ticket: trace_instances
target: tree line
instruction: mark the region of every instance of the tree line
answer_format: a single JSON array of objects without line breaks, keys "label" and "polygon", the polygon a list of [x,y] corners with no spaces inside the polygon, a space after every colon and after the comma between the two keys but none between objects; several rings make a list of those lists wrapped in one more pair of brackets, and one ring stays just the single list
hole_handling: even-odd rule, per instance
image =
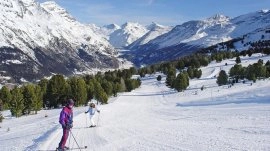
[{"label": "tree line", "polygon": [[0,90],[0,110],[10,109],[12,115],[18,117],[22,115],[26,115],[33,111],[36,113],[43,108],[56,108],[64,104],[66,99],[71,98],[75,100],[75,105],[78,106],[85,105],[89,100],[94,99],[98,101],[99,103],[104,104],[108,103],[108,97],[113,96],[117,96],[117,93],[122,92],[128,92],[134,89],[139,87],[141,83],[140,79],[133,79],[131,78],[133,74],[137,74],[137,70],[133,67],[131,68],[122,70],[108,71],[103,74],[99,71],[96,75],[76,76],[66,78],[62,75],[54,75],[49,79],[41,79],[38,83],[34,84],[27,84],[20,86],[16,86],[10,90],[4,85]]},{"label": "tree line", "polygon": [[[203,66],[207,66],[210,62],[211,58],[208,54],[204,54],[198,53],[192,55],[183,57],[173,61],[168,62],[164,62],[157,64],[152,65],[142,68],[138,69],[138,72],[142,78],[143,76],[144,78],[145,74],[152,74],[156,72],[160,72],[166,75],[166,82],[165,82],[167,86],[176,90],[179,92],[185,90],[189,85],[189,79],[200,78],[202,74],[202,72],[199,68]],[[160,75],[157,79],[157,80],[161,81],[161,77]]]},{"label": "tree line", "polygon": [[270,62],[269,60],[264,64],[263,60],[259,59],[258,62],[247,66],[248,67],[244,67],[240,64],[241,60],[237,59],[236,61],[237,63],[230,69],[229,74],[229,76],[223,69],[219,74],[219,75],[217,79],[217,83],[218,85],[222,85],[238,83],[240,79],[241,80],[245,80],[246,79],[251,81],[256,82],[257,79],[262,79],[269,78],[270,76]]},{"label": "tree line", "polygon": [[[270,69],[269,65],[269,61],[263,66],[262,60],[259,60],[259,62],[253,65],[249,65],[246,69],[240,65],[241,61],[240,56],[245,56],[248,54],[249,58],[256,51],[250,50],[248,51],[240,51],[242,52],[234,51],[214,51],[210,53],[204,52],[205,51],[200,51],[194,54],[180,58],[176,60],[168,62],[164,62],[152,65],[138,69],[138,72],[142,78],[147,74],[152,74],[156,72],[160,72],[166,74],[166,80],[165,82],[167,86],[176,90],[179,92],[185,90],[189,85],[189,80],[195,78],[200,78],[203,72],[198,68],[206,66],[213,61],[220,62],[223,60],[229,59],[236,58],[236,65],[231,70],[228,76],[225,71],[221,71],[217,77],[217,81],[218,85],[222,85],[235,82],[238,82],[238,79],[248,78],[246,79],[255,81],[258,78],[265,78],[269,77]],[[158,76],[157,79],[159,81],[161,80],[161,76]],[[233,80],[229,81],[229,78]],[[241,66],[241,68],[238,67]]]}]

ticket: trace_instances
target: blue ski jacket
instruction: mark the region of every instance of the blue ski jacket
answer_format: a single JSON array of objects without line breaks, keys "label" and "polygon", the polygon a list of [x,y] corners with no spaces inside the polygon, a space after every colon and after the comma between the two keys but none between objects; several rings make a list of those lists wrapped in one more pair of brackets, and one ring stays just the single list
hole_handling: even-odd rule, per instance
[{"label": "blue ski jacket", "polygon": [[98,112],[100,111],[96,108],[89,107],[88,111],[84,112],[87,113],[89,112],[90,115],[94,115],[97,110]]}]

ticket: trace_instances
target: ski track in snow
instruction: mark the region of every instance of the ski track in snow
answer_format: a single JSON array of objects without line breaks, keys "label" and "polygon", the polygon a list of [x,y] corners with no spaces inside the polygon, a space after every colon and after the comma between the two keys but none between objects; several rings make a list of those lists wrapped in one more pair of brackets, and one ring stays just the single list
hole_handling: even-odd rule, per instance
[{"label": "ski track in snow", "polygon": [[[183,92],[177,92],[165,86],[165,76],[160,82],[156,80],[156,75],[150,76],[143,78],[141,87],[128,93],[120,93],[117,98],[112,98],[110,104],[99,106],[102,114],[95,116],[95,121],[99,120],[98,126],[94,128],[86,128],[89,124],[88,114],[84,114],[88,107],[74,108],[74,125],[72,133],[81,147],[87,146],[89,151],[142,151],[146,150],[157,151],[195,151],[199,150],[208,151],[214,151],[218,150],[227,151],[231,150],[266,151],[270,150],[270,95],[269,93],[270,83],[269,79],[258,81],[251,86],[249,81],[247,84],[239,83],[230,88],[227,86],[216,86],[214,76],[221,70],[227,70],[234,65],[233,60],[227,60],[229,66],[224,66],[225,62],[211,64],[207,67],[202,68],[203,74],[202,78],[197,80],[191,80],[189,88]],[[6,151],[23,150],[31,151],[34,150],[52,150],[57,147],[62,135],[62,130],[58,121],[59,114],[61,109],[42,111],[38,114],[14,119],[8,119],[3,122],[0,131],[0,148]],[[71,134],[66,144],[70,147],[78,147]],[[258,60],[249,59],[243,62],[243,66]],[[200,89],[203,84],[206,88],[202,91]],[[44,114],[48,114],[48,118],[44,118]],[[7,127],[10,127],[10,131],[6,131]],[[264,59],[269,61],[269,56]]]}]

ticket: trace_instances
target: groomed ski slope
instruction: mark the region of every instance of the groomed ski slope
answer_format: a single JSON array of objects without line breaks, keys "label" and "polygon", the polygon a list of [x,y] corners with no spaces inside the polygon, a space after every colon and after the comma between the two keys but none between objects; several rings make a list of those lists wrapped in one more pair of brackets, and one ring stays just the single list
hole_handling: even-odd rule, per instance
[{"label": "groomed ski slope", "polygon": [[[202,68],[203,74],[201,79],[191,80],[188,90],[178,93],[166,87],[164,83],[166,78],[163,77],[161,83],[156,80],[157,75],[147,76],[143,78],[141,87],[131,92],[119,94],[118,97],[110,99],[110,104],[99,106],[101,113],[99,119],[98,127],[94,128],[85,128],[90,125],[88,117],[84,112],[88,107],[74,108],[74,126],[72,132],[80,146],[87,146],[89,151],[142,151],[146,150],[153,151],[196,151],[200,150],[204,151],[231,150],[266,151],[270,150],[270,95],[269,91],[270,85],[270,80],[262,80],[252,84],[249,82],[236,84],[230,88],[223,86],[219,87],[215,84],[216,80],[214,77],[220,69],[227,70],[235,64],[234,59],[224,61],[220,63],[212,63],[207,67]],[[40,114],[16,119],[11,119],[5,120],[0,131],[0,148],[6,150],[38,150],[55,149],[58,145],[63,131],[58,123],[58,117],[61,110],[59,109],[45,112],[50,116],[44,117],[45,111],[41,111]],[[259,55],[249,58],[242,58],[242,62],[244,66],[256,62],[261,57]],[[67,144],[70,147],[78,147],[70,134]],[[265,60],[270,60],[270,56],[261,58]],[[4,131],[8,126],[11,127],[9,132]],[[205,88],[202,92],[200,89],[203,84]],[[94,121],[98,120],[97,114]],[[223,65],[227,62],[228,66]]]}]

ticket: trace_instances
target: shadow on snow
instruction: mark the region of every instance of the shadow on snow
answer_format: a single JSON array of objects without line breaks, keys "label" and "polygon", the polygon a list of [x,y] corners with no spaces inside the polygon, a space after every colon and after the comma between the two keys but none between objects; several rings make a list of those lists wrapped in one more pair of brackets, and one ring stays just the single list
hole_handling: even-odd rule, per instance
[{"label": "shadow on snow", "polygon": [[[195,102],[179,103],[176,104],[177,107],[191,107],[208,106],[222,105],[231,104],[246,104],[250,103],[261,104],[270,104],[270,101],[269,96],[263,96],[265,97],[255,98],[257,97],[249,98],[237,98],[233,100],[230,100],[230,98],[225,99],[223,98],[214,98],[213,97],[214,101],[199,101]],[[209,99],[211,99],[210,97]]]}]

